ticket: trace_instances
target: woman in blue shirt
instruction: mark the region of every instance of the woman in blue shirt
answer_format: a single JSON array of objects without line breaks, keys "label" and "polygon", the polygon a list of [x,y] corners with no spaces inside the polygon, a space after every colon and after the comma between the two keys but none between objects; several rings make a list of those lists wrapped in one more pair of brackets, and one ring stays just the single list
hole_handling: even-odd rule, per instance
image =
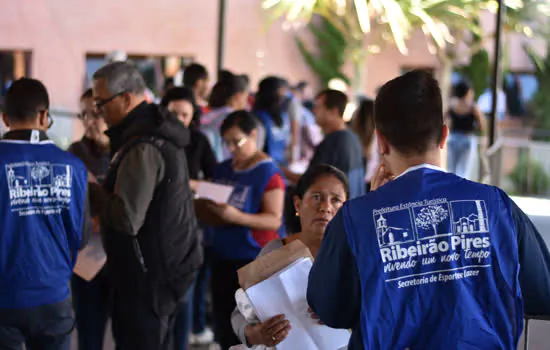
[{"label": "woman in blue shirt", "polygon": [[288,114],[284,111],[283,106],[286,96],[286,92],[287,88],[286,83],[283,79],[276,77],[268,77],[260,82],[254,106],[254,112],[264,125],[266,134],[264,151],[276,162],[282,166],[287,166],[287,150],[289,142],[291,138],[290,131],[291,131],[290,122]]},{"label": "woman in blue shirt", "polygon": [[240,343],[233,332],[230,320],[231,314],[235,307],[234,293],[239,288],[237,270],[254,260],[264,246],[270,241],[279,237],[277,230],[281,227],[284,197],[284,182],[279,169],[273,160],[259,149],[256,144],[257,128],[254,116],[246,111],[237,111],[230,114],[223,122],[220,129],[225,143],[233,158],[218,165],[214,170],[213,181],[233,186],[234,190],[227,204],[210,203],[208,209],[215,216],[220,218],[224,225],[210,228],[212,235],[212,291],[216,340],[224,350]]}]

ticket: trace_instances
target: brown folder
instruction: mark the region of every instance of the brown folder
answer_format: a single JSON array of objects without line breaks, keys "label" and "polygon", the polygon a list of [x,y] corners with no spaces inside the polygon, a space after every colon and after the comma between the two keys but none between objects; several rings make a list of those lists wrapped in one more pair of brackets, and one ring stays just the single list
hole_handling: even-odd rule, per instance
[{"label": "brown folder", "polygon": [[294,241],[266,255],[259,257],[254,261],[238,270],[238,277],[240,286],[245,290],[261,282],[298,260],[305,257],[313,258],[309,249],[299,240],[294,240]]}]

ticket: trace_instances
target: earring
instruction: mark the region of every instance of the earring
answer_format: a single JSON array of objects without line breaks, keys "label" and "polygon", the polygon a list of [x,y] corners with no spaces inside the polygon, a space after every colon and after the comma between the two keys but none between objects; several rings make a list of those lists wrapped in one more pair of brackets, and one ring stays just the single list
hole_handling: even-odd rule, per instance
[{"label": "earring", "polygon": [[298,217],[300,216],[299,212],[296,211],[295,216]]}]

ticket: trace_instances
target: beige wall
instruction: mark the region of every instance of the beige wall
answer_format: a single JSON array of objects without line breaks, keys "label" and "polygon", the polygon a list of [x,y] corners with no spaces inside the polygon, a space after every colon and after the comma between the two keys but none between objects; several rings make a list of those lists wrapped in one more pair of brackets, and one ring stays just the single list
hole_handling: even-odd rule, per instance
[{"label": "beige wall", "polygon": [[[78,97],[81,92],[85,70],[85,53],[102,53],[117,49],[126,51],[131,54],[171,55],[193,56],[213,72],[215,68],[217,36],[217,0],[96,0],[92,1],[74,0],[0,0],[0,50],[26,49],[32,51],[32,74],[45,82],[50,91],[53,103],[58,108],[76,109]],[[265,74],[278,73],[293,81],[304,79],[314,82],[314,77],[304,63],[294,43],[292,32],[283,32],[279,23],[265,31],[264,16],[260,6],[261,0],[228,0],[225,63],[227,69],[250,74],[255,84]],[[382,53],[368,57],[365,87],[365,91],[371,94],[386,81],[398,75],[402,66],[437,67],[437,59],[428,52],[422,33],[415,33],[409,42],[409,56],[403,56],[393,47],[384,48]],[[508,37],[511,67],[516,70],[530,70],[529,61],[521,49],[522,38]],[[485,24],[488,31],[494,26],[492,19],[488,14]],[[487,47],[492,48],[490,40]]]}]

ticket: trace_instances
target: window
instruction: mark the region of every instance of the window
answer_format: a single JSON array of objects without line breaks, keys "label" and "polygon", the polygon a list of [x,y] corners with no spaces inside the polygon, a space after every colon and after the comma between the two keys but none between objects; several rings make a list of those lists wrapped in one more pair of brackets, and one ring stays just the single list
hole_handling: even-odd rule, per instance
[{"label": "window", "polygon": [[507,99],[507,105],[510,116],[525,116],[529,104],[532,100],[538,88],[538,81],[534,74],[526,72],[513,72],[506,75],[503,80],[503,84]]},{"label": "window", "polygon": [[[172,63],[175,57],[179,62],[178,70],[185,65],[183,64],[193,59],[189,57],[169,56],[150,56],[128,55],[128,60],[134,62],[144,78],[146,85],[153,94],[158,95],[162,92],[164,81],[166,77],[175,75],[173,65]],[[91,86],[91,82],[94,72],[107,63],[107,60],[104,54],[90,54],[86,56],[86,70],[85,87]]]}]

